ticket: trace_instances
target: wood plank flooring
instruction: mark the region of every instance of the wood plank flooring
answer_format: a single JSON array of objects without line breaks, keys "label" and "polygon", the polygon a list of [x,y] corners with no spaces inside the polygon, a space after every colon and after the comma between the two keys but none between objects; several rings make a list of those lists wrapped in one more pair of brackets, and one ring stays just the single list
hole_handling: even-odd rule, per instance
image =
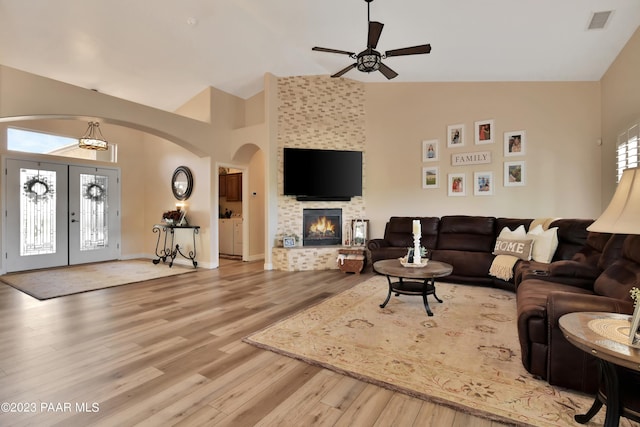
[{"label": "wood plank flooring", "polygon": [[0,402],[14,403],[9,407],[2,405],[0,426],[415,426],[435,426],[494,427],[502,424],[475,417],[350,378],[245,344],[241,338],[276,321],[351,287],[371,276],[371,272],[355,275],[332,271],[298,272],[264,271],[261,262],[248,263],[223,261],[220,268],[101,290],[44,301],[39,301],[0,282]]}]

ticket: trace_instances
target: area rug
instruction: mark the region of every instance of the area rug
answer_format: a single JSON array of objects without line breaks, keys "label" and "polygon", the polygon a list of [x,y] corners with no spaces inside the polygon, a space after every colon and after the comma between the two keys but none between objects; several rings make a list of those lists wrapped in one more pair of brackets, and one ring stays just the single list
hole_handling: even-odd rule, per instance
[{"label": "area rug", "polygon": [[164,277],[172,276],[196,271],[193,267],[187,267],[174,264],[171,268],[164,264],[155,265],[150,260],[136,259],[129,260],[95,263],[17,273],[12,273],[0,276],[0,280],[19,290],[40,300],[44,300],[58,297],[144,281]]},{"label": "area rug", "polygon": [[[394,296],[383,310],[379,307],[388,293],[386,277],[373,277],[365,282],[245,338],[244,342],[422,399],[449,406],[461,411],[492,420],[527,426],[576,426],[573,415],[587,412],[594,400],[590,396],[551,386],[547,382],[535,379],[522,366],[517,335],[515,293],[478,286],[437,283],[436,294],[445,302],[439,303],[429,295],[429,304],[435,316],[428,318],[420,296]],[[604,409],[591,421],[590,425],[603,425]]]}]

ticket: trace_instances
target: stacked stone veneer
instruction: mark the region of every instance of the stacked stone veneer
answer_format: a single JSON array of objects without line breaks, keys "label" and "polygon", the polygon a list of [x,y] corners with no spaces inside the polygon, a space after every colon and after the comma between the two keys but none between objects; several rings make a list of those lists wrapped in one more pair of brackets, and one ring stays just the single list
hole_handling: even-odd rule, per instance
[{"label": "stacked stone veneer", "polygon": [[[341,78],[331,78],[327,76],[282,77],[278,79],[278,126],[277,131],[278,153],[278,237],[295,234],[300,237],[299,245],[302,244],[303,208],[342,208],[343,238],[345,225],[350,224],[352,219],[365,218],[365,187],[362,197],[354,197],[348,202],[298,202],[293,196],[283,196],[283,147],[363,151],[363,188],[366,183],[364,84]],[[339,247],[299,247],[288,249],[277,247],[273,251],[273,260],[274,268],[288,271],[338,268],[336,261]],[[275,242],[277,246],[282,242]]]}]

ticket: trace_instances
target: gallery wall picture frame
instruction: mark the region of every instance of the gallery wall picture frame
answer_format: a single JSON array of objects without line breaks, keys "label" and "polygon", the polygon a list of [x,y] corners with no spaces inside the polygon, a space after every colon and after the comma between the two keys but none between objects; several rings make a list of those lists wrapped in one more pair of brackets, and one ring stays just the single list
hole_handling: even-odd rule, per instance
[{"label": "gallery wall picture frame", "polygon": [[526,131],[522,130],[518,131],[504,132],[504,156],[507,157],[518,156],[522,156],[526,154]]},{"label": "gallery wall picture frame", "polygon": [[466,173],[452,173],[448,175],[448,196],[454,196],[452,197],[461,196],[466,196]]},{"label": "gallery wall picture frame", "polygon": [[464,146],[465,136],[465,124],[456,124],[454,125],[449,125],[447,128],[447,147],[451,148],[460,147]]},{"label": "gallery wall picture frame", "polygon": [[504,162],[504,187],[521,186],[526,186],[526,165],[525,161],[511,161],[509,162]]},{"label": "gallery wall picture frame", "polygon": [[484,172],[474,172],[473,187],[474,185],[474,196],[490,196],[494,194],[494,189],[495,183],[493,177],[493,172],[489,171]]},{"label": "gallery wall picture frame", "polygon": [[439,167],[423,167],[422,172],[422,189],[436,188],[440,187],[439,186]]},{"label": "gallery wall picture frame", "polygon": [[433,162],[439,160],[439,140],[426,140],[422,142],[422,158],[423,162]]},{"label": "gallery wall picture frame", "polygon": [[476,121],[474,125],[474,136],[476,145],[489,144],[494,142],[495,127],[494,126],[494,120],[485,120],[481,121]]}]

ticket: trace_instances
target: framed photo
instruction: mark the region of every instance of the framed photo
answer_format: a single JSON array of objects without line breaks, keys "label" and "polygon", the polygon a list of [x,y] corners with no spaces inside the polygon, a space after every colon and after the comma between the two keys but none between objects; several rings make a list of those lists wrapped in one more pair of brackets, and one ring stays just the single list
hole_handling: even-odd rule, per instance
[{"label": "framed photo", "polygon": [[287,248],[295,247],[296,244],[295,239],[294,237],[285,236],[283,239],[283,245],[286,249]]},{"label": "framed photo", "polygon": [[488,196],[494,194],[494,187],[493,172],[474,172],[474,196]]},{"label": "framed photo", "polygon": [[504,155],[505,157],[526,155],[526,131],[522,130],[523,131],[504,132]]},{"label": "framed photo", "polygon": [[448,196],[466,196],[466,174],[462,173],[453,173],[448,175]]},{"label": "framed photo", "polygon": [[464,124],[457,124],[448,126],[447,131],[447,147],[459,147],[464,146],[464,138],[465,128]]},{"label": "framed photo", "polygon": [[422,189],[435,188],[439,187],[439,167],[423,167],[422,172]]},{"label": "framed photo", "polygon": [[430,162],[439,160],[439,140],[424,140],[422,147],[422,154],[423,152],[422,158],[423,162]]},{"label": "framed photo", "polygon": [[354,219],[356,220],[352,220],[352,246],[364,246],[368,239],[368,220],[358,219]]},{"label": "framed photo", "polygon": [[489,144],[494,142],[494,120],[486,120],[482,121],[475,121],[475,129],[474,133],[475,137],[475,144]]},{"label": "framed photo", "polygon": [[511,162],[504,162],[504,187],[513,186],[524,186],[526,182],[526,176],[525,161],[515,161]]}]

